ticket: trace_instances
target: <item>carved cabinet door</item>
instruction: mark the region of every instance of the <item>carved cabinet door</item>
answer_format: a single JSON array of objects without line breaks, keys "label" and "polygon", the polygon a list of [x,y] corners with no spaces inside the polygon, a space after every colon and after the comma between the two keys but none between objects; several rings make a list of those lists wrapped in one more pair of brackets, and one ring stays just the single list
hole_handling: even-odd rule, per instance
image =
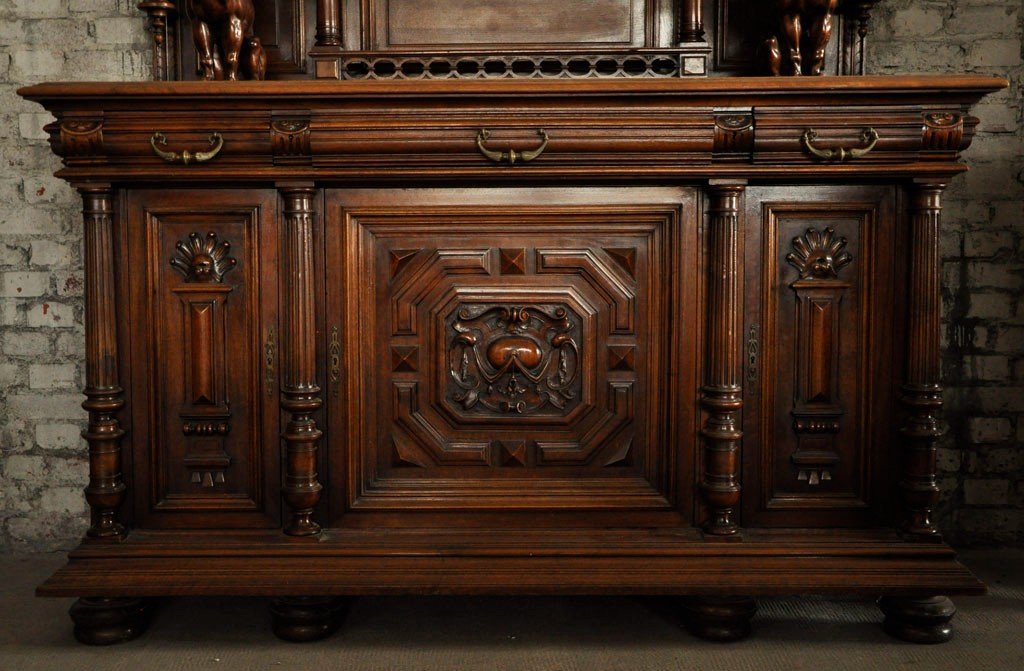
[{"label": "carved cabinet door", "polygon": [[598,514],[676,525],[692,498],[692,443],[693,412],[678,390],[693,387],[696,227],[682,225],[694,216],[693,194],[685,189],[350,190],[328,192],[326,210],[327,314],[325,344],[331,362],[325,391],[328,414],[332,525],[357,524],[375,515],[398,524],[456,523],[468,513],[526,520],[533,525]]},{"label": "carved cabinet door", "polygon": [[744,437],[744,524],[750,526],[870,525],[892,490],[895,444],[895,386],[898,381],[902,320],[894,287],[901,286],[895,190],[881,187],[830,187],[802,188],[767,187],[748,189],[745,252],[747,261],[745,410]]},{"label": "carved cabinet door", "polygon": [[130,440],[134,465],[135,525],[143,527],[274,527],[280,516],[277,386],[278,206],[274,191],[137,190],[128,193],[123,227],[123,268],[120,273],[129,299],[125,323],[131,366]]}]

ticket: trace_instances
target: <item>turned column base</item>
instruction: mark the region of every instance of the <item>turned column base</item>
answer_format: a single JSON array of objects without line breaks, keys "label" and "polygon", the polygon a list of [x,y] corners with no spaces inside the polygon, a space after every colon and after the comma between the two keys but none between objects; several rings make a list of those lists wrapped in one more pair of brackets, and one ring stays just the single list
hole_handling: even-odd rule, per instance
[{"label": "turned column base", "polygon": [[332,597],[281,597],[273,600],[270,605],[273,632],[277,637],[290,642],[309,642],[323,639],[333,634],[341,625],[347,612],[348,603],[347,599]]},{"label": "turned column base", "polygon": [[702,639],[719,642],[728,642],[742,640],[751,634],[751,620],[758,609],[754,599],[747,597],[686,597],[682,602],[682,614],[684,623],[689,632]]},{"label": "turned column base", "polygon": [[81,598],[72,605],[69,614],[74,623],[74,636],[80,642],[87,645],[101,646],[122,643],[138,637],[146,630],[155,611],[155,603],[152,599],[130,598]]},{"label": "turned column base", "polygon": [[883,597],[878,600],[878,604],[885,616],[883,627],[888,634],[905,641],[921,644],[933,644],[946,642],[952,638],[953,629],[950,623],[957,610],[949,598],[942,596],[919,598]]}]

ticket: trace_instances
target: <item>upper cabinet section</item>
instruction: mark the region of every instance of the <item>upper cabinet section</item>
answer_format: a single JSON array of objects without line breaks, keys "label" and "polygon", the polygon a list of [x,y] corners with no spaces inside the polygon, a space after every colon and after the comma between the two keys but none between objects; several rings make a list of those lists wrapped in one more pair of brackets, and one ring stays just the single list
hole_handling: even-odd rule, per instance
[{"label": "upper cabinet section", "polygon": [[806,77],[596,81],[194,82],[131,84],[46,84],[22,90],[22,94],[45,105],[58,119],[47,127],[56,153],[65,159],[64,177],[77,179],[159,181],[205,182],[215,178],[253,181],[306,180],[387,181],[471,179],[505,183],[525,179],[702,179],[723,177],[819,180],[823,178],[912,176],[943,177],[962,171],[957,154],[968,147],[978,121],[968,111],[982,95],[1006,85],[997,77],[937,77]]},{"label": "upper cabinet section", "polygon": [[[872,11],[879,0],[392,0],[241,0],[231,3],[198,0],[148,1],[138,5],[149,15],[155,80],[298,78],[353,79],[663,78],[720,75],[863,74]],[[234,36],[228,25],[241,25],[241,39]]]}]

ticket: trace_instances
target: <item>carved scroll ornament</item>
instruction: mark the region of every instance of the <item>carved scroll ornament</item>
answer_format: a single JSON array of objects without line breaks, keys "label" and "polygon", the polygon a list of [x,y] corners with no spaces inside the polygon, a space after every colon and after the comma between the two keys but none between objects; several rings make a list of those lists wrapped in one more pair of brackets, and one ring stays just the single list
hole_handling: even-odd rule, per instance
[{"label": "carved scroll ornament", "polygon": [[531,414],[550,406],[563,411],[580,396],[580,350],[574,336],[578,322],[566,308],[560,306],[528,307],[463,307],[449,328],[454,332],[449,353],[450,397],[465,410],[482,409],[502,414]]}]

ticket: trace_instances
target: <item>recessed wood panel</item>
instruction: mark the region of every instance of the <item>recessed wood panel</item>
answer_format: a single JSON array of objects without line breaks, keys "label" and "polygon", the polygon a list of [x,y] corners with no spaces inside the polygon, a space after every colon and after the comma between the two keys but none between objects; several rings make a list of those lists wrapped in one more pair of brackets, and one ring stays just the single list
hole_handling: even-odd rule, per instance
[{"label": "recessed wood panel", "polygon": [[371,0],[366,11],[372,25],[373,48],[382,50],[419,48],[442,49],[477,48],[497,49],[531,47],[565,48],[585,46],[614,47],[640,47],[645,45],[648,16],[653,17],[653,0],[583,0],[576,2],[551,2],[547,0],[500,0],[485,3],[472,0]]},{"label": "recessed wood panel", "polygon": [[670,309],[672,242],[679,244],[684,203],[591,205],[553,204],[516,203],[513,189],[465,204],[408,205],[409,195],[384,191],[346,203],[346,191],[329,196],[327,209],[328,331],[345,334],[342,392],[329,394],[332,414],[349,416],[346,436],[331,434],[328,450],[336,460],[347,447],[347,507],[354,511],[410,510],[497,511],[671,510],[675,504],[677,443],[668,432],[675,420],[669,401],[677,397],[668,377],[678,353],[666,320]]},{"label": "recessed wood panel", "polygon": [[891,296],[893,223],[891,189],[836,189],[791,201],[784,189],[752,189],[748,200],[749,233],[747,260],[762,259],[761,272],[748,281],[748,319],[748,381],[745,442],[747,525],[868,523],[876,481],[880,464],[872,463],[879,446],[878,422],[892,421],[890,376],[878,374],[891,348],[891,337],[874,337],[895,327]]},{"label": "recessed wood panel", "polygon": [[138,268],[138,282],[132,284],[132,348],[139,363],[133,397],[133,422],[139,430],[135,435],[135,464],[147,474],[150,487],[136,490],[136,504],[142,527],[176,527],[215,523],[225,526],[274,526],[278,516],[277,413],[271,404],[275,380],[264,375],[266,367],[274,365],[263,357],[267,345],[274,345],[275,283],[262,281],[276,267],[274,205],[263,192],[244,192],[219,199],[203,192],[136,192],[129,197],[129,262]]}]

